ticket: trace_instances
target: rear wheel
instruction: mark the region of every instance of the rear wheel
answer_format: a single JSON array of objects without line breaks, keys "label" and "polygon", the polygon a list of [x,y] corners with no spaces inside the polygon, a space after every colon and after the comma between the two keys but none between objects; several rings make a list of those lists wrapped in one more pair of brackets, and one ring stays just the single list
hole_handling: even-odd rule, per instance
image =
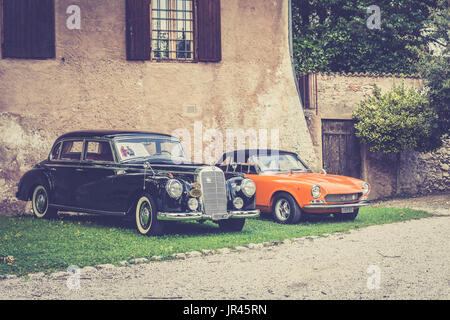
[{"label": "rear wheel", "polygon": [[302,216],[302,212],[295,199],[291,195],[286,193],[283,193],[275,197],[273,204],[273,213],[272,211],[273,218],[277,223],[284,224],[294,224],[299,222]]},{"label": "rear wheel", "polygon": [[157,218],[157,210],[156,205],[154,201],[151,196],[147,195],[142,195],[138,200],[136,204],[135,211],[135,221],[136,227],[139,233],[143,235],[154,236],[161,235],[163,232],[163,226],[161,222]]},{"label": "rear wheel", "polygon": [[37,219],[46,219],[53,218],[57,216],[57,209],[49,207],[49,198],[47,189],[43,185],[39,185],[35,187],[32,196],[32,207],[33,213]]},{"label": "rear wheel", "polygon": [[218,221],[219,227],[222,231],[229,232],[238,232],[242,231],[243,228],[245,223],[245,219],[243,218],[235,218],[237,219],[232,219],[222,220]]},{"label": "rear wheel", "polygon": [[340,221],[354,221],[356,218],[359,212],[359,209],[355,209],[353,213],[345,213],[347,214],[339,213],[335,213],[333,214],[334,218]]}]

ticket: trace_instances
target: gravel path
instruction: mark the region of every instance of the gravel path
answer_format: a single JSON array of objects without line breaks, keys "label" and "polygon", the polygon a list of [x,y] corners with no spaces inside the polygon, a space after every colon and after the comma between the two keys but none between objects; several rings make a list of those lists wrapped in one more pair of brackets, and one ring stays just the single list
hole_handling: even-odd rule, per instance
[{"label": "gravel path", "polygon": [[304,239],[273,247],[172,261],[159,262],[81,273],[80,289],[69,291],[65,277],[58,279],[43,278],[26,281],[20,279],[0,280],[0,299],[450,299],[450,229],[449,194],[419,198],[394,200],[375,205],[423,208],[430,208],[434,216],[420,220],[370,227],[344,234],[335,234],[322,238]]}]

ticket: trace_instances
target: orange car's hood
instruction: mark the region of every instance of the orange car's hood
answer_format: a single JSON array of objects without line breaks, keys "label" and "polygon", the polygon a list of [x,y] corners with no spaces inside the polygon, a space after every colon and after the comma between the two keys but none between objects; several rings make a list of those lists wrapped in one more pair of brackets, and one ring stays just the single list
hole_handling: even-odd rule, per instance
[{"label": "orange car's hood", "polygon": [[291,173],[282,173],[272,175],[276,179],[286,179],[293,182],[295,181],[307,185],[311,187],[315,185],[320,185],[322,189],[324,189],[327,194],[357,193],[361,192],[361,189],[363,182],[362,180],[350,177],[344,176],[326,174],[298,172]]}]

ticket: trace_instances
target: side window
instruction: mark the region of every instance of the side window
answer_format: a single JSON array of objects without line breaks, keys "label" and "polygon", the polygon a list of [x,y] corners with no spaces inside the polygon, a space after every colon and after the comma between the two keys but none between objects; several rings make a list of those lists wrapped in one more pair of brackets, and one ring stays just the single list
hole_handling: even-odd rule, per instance
[{"label": "side window", "polygon": [[76,140],[72,141],[64,141],[62,145],[62,148],[60,158],[62,160],[80,160],[83,149],[83,141],[81,140]]},{"label": "side window", "polygon": [[111,149],[110,143],[106,141],[88,141],[87,144],[86,160],[92,161],[109,162],[113,162],[114,160],[113,155]]},{"label": "side window", "polygon": [[59,155],[60,155],[61,147],[62,143],[60,141],[52,150],[51,154],[50,155],[50,160],[54,160],[58,159]]}]

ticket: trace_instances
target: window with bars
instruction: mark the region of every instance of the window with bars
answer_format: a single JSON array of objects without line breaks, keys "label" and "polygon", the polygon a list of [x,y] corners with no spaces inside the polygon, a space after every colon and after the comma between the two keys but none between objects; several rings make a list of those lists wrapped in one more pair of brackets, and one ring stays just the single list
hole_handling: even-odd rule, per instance
[{"label": "window with bars", "polygon": [[152,45],[152,59],[181,60],[194,60],[194,19],[193,0],[153,0],[151,7]]},{"label": "window with bars", "polygon": [[126,34],[127,44],[127,60],[185,61],[218,62],[222,60],[221,37],[220,1],[221,0],[126,0],[126,16],[127,30]]}]

